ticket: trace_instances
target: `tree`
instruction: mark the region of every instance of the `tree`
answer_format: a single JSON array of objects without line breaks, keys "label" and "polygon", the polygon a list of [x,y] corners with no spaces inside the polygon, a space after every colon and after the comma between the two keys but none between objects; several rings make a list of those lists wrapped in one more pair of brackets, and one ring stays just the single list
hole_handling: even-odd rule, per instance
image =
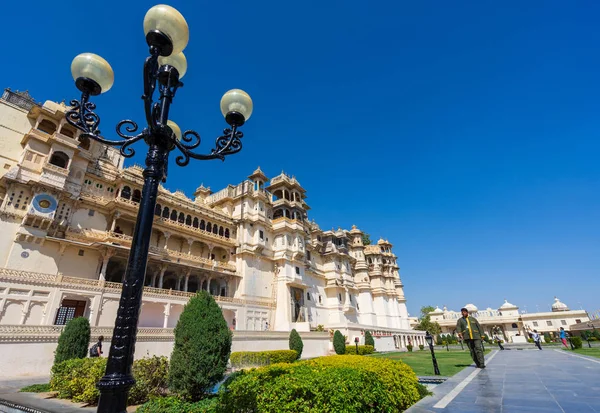
[{"label": "tree", "polygon": [[300,359],[303,349],[303,343],[301,338],[296,329],[292,329],[290,333],[289,340],[289,346],[290,350],[294,350],[298,353],[296,359]]},{"label": "tree", "polygon": [[373,338],[370,332],[371,331],[366,331],[365,334],[365,345],[369,345],[375,347],[374,339]]},{"label": "tree", "polygon": [[370,235],[366,233],[363,233],[362,238],[362,244],[366,246],[371,245],[372,241],[371,243]]},{"label": "tree", "polygon": [[78,317],[69,321],[63,330],[59,338],[57,347],[55,353],[54,364],[70,359],[85,358],[87,355],[88,348],[90,341],[90,327],[89,320],[84,317]]},{"label": "tree", "polygon": [[232,335],[222,314],[221,310],[209,293],[205,291],[201,291],[191,298],[185,307],[174,330],[175,339],[174,348],[171,356],[168,381],[170,390],[178,394],[187,401],[198,401],[217,383],[223,378],[231,351]]},{"label": "tree", "polygon": [[335,353],[339,355],[344,355],[346,351],[346,348],[344,336],[342,334],[339,330],[335,330],[333,342]]},{"label": "tree", "polygon": [[421,317],[418,324],[415,326],[415,330],[427,331],[434,336],[441,333],[441,326],[436,322],[431,322],[429,313],[433,312],[435,307],[429,306],[423,306],[421,309]]}]

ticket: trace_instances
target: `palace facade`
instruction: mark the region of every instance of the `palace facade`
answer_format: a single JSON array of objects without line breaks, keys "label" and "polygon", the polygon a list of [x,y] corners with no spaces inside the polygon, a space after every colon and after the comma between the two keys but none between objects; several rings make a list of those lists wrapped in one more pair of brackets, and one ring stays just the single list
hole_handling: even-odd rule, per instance
[{"label": "palace facade", "polygon": [[[309,218],[306,191],[294,177],[283,173],[269,179],[259,167],[244,181],[215,192],[203,186],[198,187],[191,198],[182,192],[160,188],[154,222],[139,327],[144,328],[173,328],[189,296],[200,290],[207,290],[219,304],[231,329],[235,331],[301,331],[341,329],[351,342],[368,328],[378,337],[387,338],[399,349],[408,343],[424,343],[423,332],[411,330],[397,259],[389,242],[381,240],[374,245],[363,245],[363,234],[358,228],[323,230]],[[39,105],[26,93],[13,92],[7,89],[0,100],[0,307],[0,325],[25,325],[38,326],[61,325],[76,316],[88,317],[93,327],[108,327],[114,324],[120,293],[142,189],[142,167],[125,166],[118,151],[83,138],[64,120],[66,105],[49,101]]]}]

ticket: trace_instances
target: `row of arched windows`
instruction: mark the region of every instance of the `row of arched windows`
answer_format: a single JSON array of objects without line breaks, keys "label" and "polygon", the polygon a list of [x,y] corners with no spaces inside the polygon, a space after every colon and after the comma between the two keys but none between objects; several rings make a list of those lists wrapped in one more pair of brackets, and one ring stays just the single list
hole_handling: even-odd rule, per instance
[{"label": "row of arched windows", "polygon": [[196,217],[192,217],[190,214],[186,215],[182,212],[175,211],[175,209],[171,210],[167,207],[162,208],[161,204],[157,204],[155,208],[155,216],[158,216],[196,228],[218,235],[223,236],[226,238],[230,238],[230,232],[229,228],[226,228],[215,223],[207,222],[204,219],[200,220]]}]

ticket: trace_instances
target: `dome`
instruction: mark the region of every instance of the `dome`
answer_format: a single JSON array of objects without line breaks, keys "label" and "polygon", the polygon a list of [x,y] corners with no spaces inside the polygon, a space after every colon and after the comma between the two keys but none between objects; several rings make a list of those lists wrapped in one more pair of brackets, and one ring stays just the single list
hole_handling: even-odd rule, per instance
[{"label": "dome", "polygon": [[434,315],[439,315],[443,314],[443,310],[440,309],[439,306],[435,306],[437,307],[429,314]]},{"label": "dome", "polygon": [[505,299],[503,304],[499,307],[499,310],[514,310],[519,308],[513,304],[510,303]]},{"label": "dome", "polygon": [[569,311],[569,309],[567,305],[563,303],[556,297],[554,298],[554,302],[552,305],[552,310],[553,312],[564,311]]},{"label": "dome", "polygon": [[478,310],[478,308],[473,304],[470,303],[466,305],[463,307],[467,309],[469,313],[477,312]]}]

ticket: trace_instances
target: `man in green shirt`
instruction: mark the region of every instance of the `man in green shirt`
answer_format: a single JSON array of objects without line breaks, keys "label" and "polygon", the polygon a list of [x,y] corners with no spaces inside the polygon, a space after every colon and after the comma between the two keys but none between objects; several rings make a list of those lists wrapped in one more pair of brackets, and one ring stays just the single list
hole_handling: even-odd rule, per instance
[{"label": "man in green shirt", "polygon": [[461,309],[462,316],[457,323],[456,330],[459,337],[465,341],[469,349],[473,360],[478,368],[485,368],[485,361],[482,346],[482,337],[484,333],[476,318],[469,316],[468,310],[465,308]]}]

